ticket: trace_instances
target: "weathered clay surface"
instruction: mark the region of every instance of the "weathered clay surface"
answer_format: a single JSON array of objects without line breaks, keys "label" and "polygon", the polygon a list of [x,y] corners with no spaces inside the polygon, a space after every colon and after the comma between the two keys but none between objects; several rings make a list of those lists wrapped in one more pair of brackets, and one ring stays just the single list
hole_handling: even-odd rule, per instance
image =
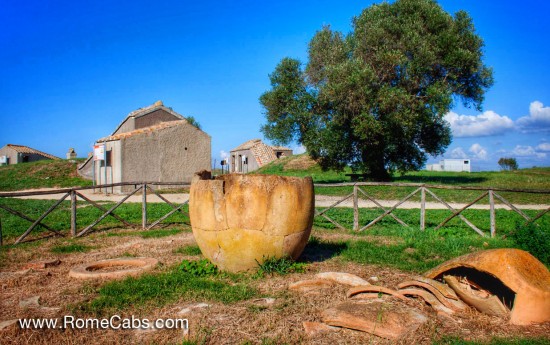
[{"label": "weathered clay surface", "polygon": [[[458,300],[458,298],[454,290],[447,285],[436,280],[424,277],[417,276],[412,279],[412,281],[416,281],[428,284],[439,291],[443,296],[449,299]],[[406,281],[398,286],[399,289],[402,284],[408,283]]]},{"label": "weathered clay surface", "polygon": [[326,324],[318,322],[303,322],[304,331],[308,337],[313,337],[323,333],[330,332],[336,332],[340,330],[340,328],[336,327],[330,326]]},{"label": "weathered clay surface", "polygon": [[190,190],[189,213],[194,236],[204,256],[217,265],[220,269],[232,272],[244,271],[254,269],[267,258],[290,256],[295,259],[299,257],[308,241],[312,226],[314,210],[314,196],[312,179],[269,175],[251,175],[230,174],[221,176],[214,180],[198,180],[193,183]]},{"label": "weathered clay surface", "polygon": [[468,304],[474,307],[481,312],[489,315],[501,317],[505,318],[509,316],[509,311],[500,301],[497,296],[493,295],[486,297],[479,297],[465,289],[460,286],[460,284],[456,278],[452,276],[444,276],[444,280],[452,287],[460,298]]},{"label": "weathered clay surface", "polygon": [[[90,263],[83,264],[72,268],[69,273],[69,276],[79,279],[96,279],[100,278],[111,279],[122,278],[122,277],[139,275],[145,271],[152,269],[157,265],[158,260],[151,258],[141,258],[123,258],[102,260]],[[115,269],[114,271],[105,271],[101,269],[111,268]],[[123,269],[115,270],[117,267],[126,267]],[[133,268],[125,268],[130,266]]]},{"label": "weathered clay surface", "polygon": [[439,312],[443,312],[447,314],[453,314],[454,312],[452,309],[446,306],[442,303],[432,294],[428,291],[422,289],[414,288],[407,288],[409,289],[404,289],[397,291],[403,295],[416,296],[422,298],[425,302],[429,304],[434,310]]},{"label": "weathered clay surface", "polygon": [[329,280],[339,284],[347,285],[352,286],[361,286],[370,285],[370,283],[362,278],[352,274],[343,272],[323,272],[315,275],[316,278]]},{"label": "weathered clay surface", "polygon": [[[471,268],[495,277],[515,293],[515,297],[511,314],[510,323],[520,325],[550,321],[550,273],[545,266],[528,252],[516,249],[496,249],[476,252],[450,260],[425,273],[428,278],[437,279],[457,268]],[[484,289],[490,290],[489,286]]]},{"label": "weathered clay surface", "polygon": [[428,320],[426,316],[420,312],[403,304],[386,302],[376,300],[374,301],[365,301],[345,302],[333,308],[326,310],[322,313],[322,321],[329,325],[348,328],[367,332],[383,338],[394,340],[401,339],[410,332],[413,332]]},{"label": "weathered clay surface", "polygon": [[333,287],[333,283],[330,281],[322,279],[313,279],[309,280],[305,280],[296,282],[289,284],[288,290],[290,290],[302,292],[306,292]]},{"label": "weathered clay surface", "polygon": [[359,294],[366,293],[381,293],[390,295],[402,300],[404,301],[408,300],[403,295],[396,291],[382,286],[368,285],[364,286],[358,286],[351,289],[347,291],[347,297],[350,298]]},{"label": "weathered clay surface", "polygon": [[419,287],[424,289],[428,291],[441,303],[446,307],[455,310],[463,310],[468,307],[461,301],[452,299],[447,299],[434,285],[419,281],[415,280],[411,280],[413,281],[408,281],[398,284],[398,289],[403,289],[409,287]]}]

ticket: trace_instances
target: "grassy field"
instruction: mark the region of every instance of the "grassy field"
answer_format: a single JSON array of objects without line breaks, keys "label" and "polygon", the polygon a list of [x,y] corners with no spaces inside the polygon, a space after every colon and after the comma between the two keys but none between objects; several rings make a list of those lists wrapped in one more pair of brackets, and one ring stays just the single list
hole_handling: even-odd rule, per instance
[{"label": "grassy field", "polygon": [[76,159],[74,163],[68,160],[44,160],[36,162],[16,164],[5,166],[0,166],[0,191],[9,191],[49,187],[62,187],[85,186],[92,185],[91,181],[81,178],[77,173],[77,166],[82,163],[85,159]]},{"label": "grassy field", "polygon": [[[516,171],[482,172],[441,172],[425,171],[411,172],[404,175],[397,175],[393,177],[393,182],[400,183],[417,183],[429,185],[456,186],[464,186],[482,188],[523,189],[542,190],[550,190],[550,168],[543,168],[521,169]],[[350,178],[344,175],[352,171],[348,169],[342,172],[324,171],[313,161],[304,154],[285,158],[271,163],[259,169],[255,173],[302,177],[311,176],[315,184],[322,184],[350,182]],[[401,199],[416,189],[411,187],[365,186],[361,188],[372,197],[383,199]],[[459,191],[443,189],[431,189],[434,193],[447,201],[458,202],[470,202],[480,195],[481,191]],[[500,192],[501,196],[514,203],[549,203],[549,194],[541,194]],[[319,186],[315,188],[317,194],[328,195],[346,195],[352,192],[352,187],[325,187]],[[488,198],[484,198],[479,203],[488,203]],[[419,200],[418,194],[410,200]],[[429,195],[426,200],[430,201],[431,197]]]}]

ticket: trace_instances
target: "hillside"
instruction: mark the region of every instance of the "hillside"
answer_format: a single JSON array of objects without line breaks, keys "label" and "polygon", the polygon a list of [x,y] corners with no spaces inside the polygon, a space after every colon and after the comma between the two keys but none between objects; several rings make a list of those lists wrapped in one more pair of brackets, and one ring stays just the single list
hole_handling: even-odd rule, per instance
[{"label": "hillside", "polygon": [[[529,189],[550,189],[550,167],[540,168],[522,169],[515,171],[504,171],[474,172],[470,173],[462,172],[441,172],[425,171],[411,172],[402,176],[398,175],[394,176],[393,182],[410,183],[421,183],[443,185],[453,185],[483,187]],[[281,175],[288,176],[312,176],[314,183],[329,183],[350,182],[350,178],[344,174],[352,172],[348,169],[343,172],[339,173],[332,171],[323,172],[317,163],[310,158],[307,154],[301,154],[288,157],[273,162],[259,169],[256,173]]]},{"label": "hillside", "polygon": [[77,165],[83,163],[83,158],[71,161],[67,160],[44,160],[36,162],[16,164],[0,167],[0,191],[8,191],[51,187],[62,187],[85,186],[91,185],[92,181],[86,180],[80,177],[77,173]]}]

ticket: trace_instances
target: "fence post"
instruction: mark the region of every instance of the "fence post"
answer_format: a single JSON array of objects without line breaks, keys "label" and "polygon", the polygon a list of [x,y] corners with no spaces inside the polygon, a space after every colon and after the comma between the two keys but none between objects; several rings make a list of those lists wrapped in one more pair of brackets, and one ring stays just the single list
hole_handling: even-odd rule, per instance
[{"label": "fence post", "polygon": [[145,229],[147,228],[147,184],[143,184],[142,191],[142,228]]},{"label": "fence post", "polygon": [[76,191],[72,189],[71,194],[71,233],[73,237],[75,237],[77,233],[77,206]]},{"label": "fence post", "polygon": [[421,203],[420,222],[420,228],[422,231],[425,230],[425,217],[426,205],[425,198],[426,196],[425,187],[422,187],[421,190]]},{"label": "fence post", "polygon": [[496,221],[495,214],[494,197],[493,190],[489,190],[490,213],[490,230],[491,238],[495,237],[496,231]]},{"label": "fence post", "polygon": [[359,218],[358,199],[358,186],[356,185],[354,185],[353,192],[353,201],[354,213],[354,217],[353,230],[355,231],[359,230]]},{"label": "fence post", "polygon": [[0,218],[0,248],[3,244],[2,231],[2,227],[1,216]]}]

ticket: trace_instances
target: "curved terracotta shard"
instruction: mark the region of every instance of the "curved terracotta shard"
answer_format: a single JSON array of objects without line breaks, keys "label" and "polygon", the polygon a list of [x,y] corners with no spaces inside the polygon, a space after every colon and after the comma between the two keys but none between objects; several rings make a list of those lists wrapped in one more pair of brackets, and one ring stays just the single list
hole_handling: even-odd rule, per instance
[{"label": "curved terracotta shard", "polygon": [[354,302],[345,302],[322,312],[321,316],[324,323],[332,326],[341,327],[367,332],[383,338],[394,340],[404,339],[407,335],[416,331],[420,326],[428,321],[428,318],[420,312],[404,304],[378,301],[356,301]]},{"label": "curved terracotta shard", "polygon": [[417,276],[411,280],[416,281],[428,284],[432,286],[436,289],[445,297],[449,299],[458,300],[459,300],[454,290],[453,290],[447,285],[436,280],[424,277]]},{"label": "curved terracotta shard", "polygon": [[362,278],[358,276],[349,273],[337,272],[323,272],[315,275],[316,278],[328,280],[332,281],[336,283],[345,285],[354,286],[361,286],[370,285],[370,283]]},{"label": "curved terracotta shard", "polygon": [[468,304],[472,306],[478,310],[484,313],[489,315],[496,316],[504,318],[508,317],[509,311],[500,301],[497,296],[493,295],[486,297],[479,297],[460,286],[460,284],[456,277],[450,276],[444,276],[444,280],[454,289],[458,296]]},{"label": "curved terracotta shard", "polygon": [[441,303],[438,298],[437,298],[432,294],[428,291],[422,289],[411,288],[407,289],[403,289],[398,291],[398,292],[404,295],[415,296],[422,298],[425,302],[429,304],[435,311],[439,312],[443,312],[447,314],[452,314],[455,312],[450,308]]},{"label": "curved terracotta shard", "polygon": [[400,290],[399,293],[403,289],[410,287],[420,287],[430,292],[432,296],[433,296],[443,305],[447,308],[454,310],[463,310],[468,307],[462,302],[458,300],[454,300],[448,299],[437,289],[433,285],[418,281],[407,281],[402,283],[397,286]]},{"label": "curved terracotta shard", "polygon": [[372,285],[367,285],[369,286],[360,286],[352,288],[347,292],[347,297],[350,298],[356,295],[364,293],[381,293],[390,295],[395,297],[404,301],[407,301],[407,298],[402,295],[398,292],[394,290],[385,287]]},{"label": "curved terracotta shard", "polygon": [[[545,266],[528,252],[516,249],[494,249],[473,253],[450,260],[424,274],[428,277],[434,279],[440,278],[444,275],[463,275],[462,272],[471,273],[480,272],[496,280],[512,291],[513,306],[510,317],[510,323],[520,325],[550,321],[550,273]],[[492,286],[487,286],[466,275],[470,281],[471,280],[493,293]]]}]

